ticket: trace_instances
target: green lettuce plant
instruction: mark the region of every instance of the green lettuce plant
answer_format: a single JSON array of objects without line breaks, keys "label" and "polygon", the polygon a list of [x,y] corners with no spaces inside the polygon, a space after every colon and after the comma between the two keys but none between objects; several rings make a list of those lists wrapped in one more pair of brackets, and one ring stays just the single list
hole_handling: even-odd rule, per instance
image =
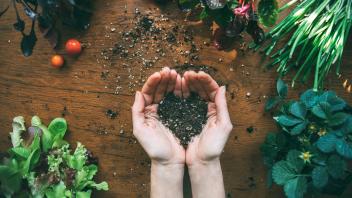
[{"label": "green lettuce plant", "polygon": [[277,87],[279,96],[274,97],[268,100],[266,106],[266,110],[274,110],[274,119],[278,126],[278,133],[269,133],[266,137],[265,141],[261,146],[261,151],[264,159],[264,163],[268,168],[268,184],[271,185],[272,181],[279,185],[283,186],[286,196],[290,198],[302,198],[306,193],[310,193],[318,194],[322,193],[335,194],[341,194],[349,183],[352,181],[352,173],[348,164],[352,159],[352,109],[344,100],[340,98],[332,91],[326,91],[316,92],[312,90],[308,90],[302,94],[299,100],[286,101],[287,93],[287,86],[282,80],[278,80]]},{"label": "green lettuce plant", "polygon": [[[63,139],[67,129],[67,124],[65,119],[59,118],[52,120],[48,127],[43,124],[38,116],[32,117],[31,126],[26,130],[24,118],[21,116],[13,118],[13,130],[10,135],[12,146],[8,151],[8,157],[5,157],[0,164],[0,197],[28,197],[39,198],[43,197],[52,198],[74,197],[79,198],[86,198],[90,197],[93,189],[102,190],[108,190],[108,185],[106,182],[96,183],[93,178],[98,170],[97,161],[87,149],[79,142],[74,152],[71,151],[69,143]],[[23,139],[24,135],[28,138]]]}]

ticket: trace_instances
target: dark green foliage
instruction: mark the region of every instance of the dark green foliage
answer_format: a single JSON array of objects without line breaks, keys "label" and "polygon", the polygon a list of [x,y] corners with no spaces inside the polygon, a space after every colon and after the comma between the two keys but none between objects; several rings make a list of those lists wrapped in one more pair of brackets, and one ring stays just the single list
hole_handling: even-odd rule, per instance
[{"label": "dark green foliage", "polygon": [[[80,29],[86,29],[89,25],[89,20],[91,15],[92,1],[90,0],[20,0],[22,1],[12,0],[12,6],[16,13],[16,21],[13,25],[15,30],[16,30],[22,33],[21,50],[24,56],[30,56],[32,53],[36,43],[37,39],[35,32],[35,24],[37,23],[40,31],[43,35],[49,41],[53,48],[57,47],[59,36],[59,32],[57,27],[61,27],[61,24]],[[22,9],[29,19],[30,18],[32,24],[28,35],[25,32],[25,22],[21,18],[19,13]],[[9,6],[4,10],[0,12],[0,17],[8,10]]]},{"label": "dark green foliage", "polygon": [[261,23],[266,26],[270,26],[274,25],[278,17],[278,2],[275,0],[263,0],[259,2],[258,7],[258,12],[259,18]]},{"label": "dark green foliage", "polygon": [[283,186],[287,197],[298,198],[303,197],[306,192],[312,193],[313,192],[341,194],[349,183],[352,176],[351,170],[348,170],[347,161],[352,159],[352,116],[350,108],[343,99],[337,97],[335,93],[330,91],[320,92],[316,92],[309,90],[303,93],[298,101],[286,101],[283,96],[287,97],[287,91],[283,95],[281,90],[285,90],[283,81],[279,80],[277,84],[277,88],[279,96],[273,97],[279,100],[274,112],[274,118],[279,126],[279,133],[269,133],[261,147],[265,165],[269,168],[269,175],[276,184]]}]

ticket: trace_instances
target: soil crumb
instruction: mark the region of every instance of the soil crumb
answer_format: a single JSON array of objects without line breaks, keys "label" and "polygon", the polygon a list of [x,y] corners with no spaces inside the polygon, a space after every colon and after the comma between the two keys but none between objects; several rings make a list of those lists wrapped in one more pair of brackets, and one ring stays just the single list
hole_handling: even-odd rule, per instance
[{"label": "soil crumb", "polygon": [[179,139],[181,144],[186,148],[189,143],[193,137],[200,134],[206,122],[207,118],[207,109],[208,105],[207,102],[201,99],[198,94],[192,93],[190,97],[186,99],[182,99],[170,93],[159,103],[158,112],[160,119],[164,125],[170,129],[175,136]]}]

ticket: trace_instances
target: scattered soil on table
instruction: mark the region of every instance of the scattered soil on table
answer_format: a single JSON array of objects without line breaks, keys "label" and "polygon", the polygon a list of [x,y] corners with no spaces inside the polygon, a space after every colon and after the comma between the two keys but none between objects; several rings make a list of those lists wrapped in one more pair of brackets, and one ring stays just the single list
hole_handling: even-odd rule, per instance
[{"label": "scattered soil on table", "polygon": [[207,102],[203,100],[196,94],[192,93],[190,97],[186,99],[182,99],[177,97],[173,94],[168,94],[160,103],[158,108],[158,112],[160,119],[164,125],[170,129],[175,136],[179,139],[181,144],[186,147],[192,139],[192,137],[200,134],[207,119]]}]

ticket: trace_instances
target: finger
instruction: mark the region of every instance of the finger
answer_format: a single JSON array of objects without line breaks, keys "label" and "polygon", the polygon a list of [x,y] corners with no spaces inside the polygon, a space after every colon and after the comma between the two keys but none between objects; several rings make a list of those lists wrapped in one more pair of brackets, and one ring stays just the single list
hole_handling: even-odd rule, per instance
[{"label": "finger", "polygon": [[182,86],[182,88],[185,87],[187,87],[189,91],[196,92],[196,89],[192,83],[190,83],[192,76],[192,72],[195,73],[192,71],[186,71],[184,74],[185,83],[184,85],[186,86]]},{"label": "finger", "polygon": [[150,76],[147,80],[145,84],[143,86],[141,93],[143,94],[146,104],[146,105],[150,105],[153,101],[156,90],[161,79],[161,74],[158,72],[156,72]]},{"label": "finger", "polygon": [[198,95],[202,98],[207,101],[208,100],[209,100],[207,95],[205,91],[201,85],[199,80],[198,77],[198,73],[196,73],[192,71],[190,75],[189,85],[193,85],[195,89],[195,92],[199,94]]},{"label": "finger", "polygon": [[156,91],[154,95],[154,103],[159,103],[163,98],[166,92],[167,88],[170,78],[170,69],[167,67],[166,67],[162,69],[161,74],[161,79]]},{"label": "finger", "polygon": [[134,103],[132,107],[132,120],[134,129],[142,126],[145,120],[144,114],[145,102],[144,98],[141,92],[137,91],[135,95],[135,99]]},{"label": "finger", "polygon": [[181,98],[182,96],[182,79],[180,75],[178,73],[176,80],[176,82],[174,91],[174,95]]},{"label": "finger", "polygon": [[167,93],[169,93],[173,91],[174,91],[176,83],[177,77],[178,74],[177,74],[176,70],[172,69],[170,72],[170,78],[167,89]]},{"label": "finger", "polygon": [[223,124],[231,126],[231,122],[228,110],[226,98],[226,91],[225,86],[221,86],[223,87],[220,87],[216,94],[215,98],[215,102],[217,114],[217,121]]},{"label": "finger", "polygon": [[186,79],[184,78],[186,77],[182,77],[181,81],[182,97],[184,98],[188,98],[190,95],[190,91],[188,83]]},{"label": "finger", "polygon": [[205,91],[210,101],[214,102],[216,93],[219,88],[219,86],[215,80],[208,74],[202,71],[201,70],[198,74],[198,78],[200,82],[201,85]]}]

